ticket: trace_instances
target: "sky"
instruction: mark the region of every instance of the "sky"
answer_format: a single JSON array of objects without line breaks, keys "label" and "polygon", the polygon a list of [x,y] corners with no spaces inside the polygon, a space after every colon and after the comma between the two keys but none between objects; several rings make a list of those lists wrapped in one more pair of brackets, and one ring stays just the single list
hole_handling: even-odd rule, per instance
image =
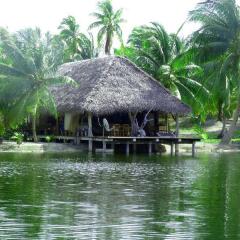
[{"label": "sky", "polygon": [[[97,0],[9,0],[1,2],[0,26],[7,27],[9,31],[14,31],[28,27],[39,27],[44,31],[49,31],[56,34],[59,30],[57,28],[63,18],[69,15],[73,15],[77,20],[80,25],[82,31],[86,32],[90,23],[94,20],[90,13],[96,11]],[[145,24],[154,21],[161,23],[166,28],[168,32],[176,32],[184,21],[187,20],[188,12],[193,9],[198,2],[204,0],[113,0],[114,9],[123,8],[123,16],[126,21],[122,26],[124,37],[126,39],[133,27]],[[180,34],[186,36],[193,31],[196,26],[189,24],[185,26]]]}]

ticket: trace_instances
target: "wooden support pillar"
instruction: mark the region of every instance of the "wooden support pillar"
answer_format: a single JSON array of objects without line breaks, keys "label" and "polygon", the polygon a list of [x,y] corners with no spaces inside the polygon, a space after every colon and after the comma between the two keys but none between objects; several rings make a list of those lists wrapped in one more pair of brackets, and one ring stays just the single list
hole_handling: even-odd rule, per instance
[{"label": "wooden support pillar", "polygon": [[174,143],[172,141],[170,147],[171,145],[171,156],[173,156],[174,150]]},{"label": "wooden support pillar", "polygon": [[[93,137],[92,128],[92,113],[88,112],[88,137],[91,138]],[[92,139],[89,139],[88,144],[88,148],[89,152],[92,152],[93,150],[93,143]]]},{"label": "wooden support pillar", "polygon": [[106,141],[104,139],[102,143],[103,143],[103,152],[106,152],[107,146],[106,145]]},{"label": "wooden support pillar", "polygon": [[133,153],[136,154],[137,150],[137,145],[135,144],[133,144]]},{"label": "wooden support pillar", "polygon": [[195,144],[196,144],[195,140],[192,144],[192,157],[195,157]]},{"label": "wooden support pillar", "polygon": [[133,153],[136,154],[137,150],[136,139],[133,139],[133,143],[134,141],[133,146]]},{"label": "wooden support pillar", "polygon": [[129,155],[129,143],[127,141],[126,146],[126,154]]},{"label": "wooden support pillar", "polygon": [[[177,113],[176,118],[176,136],[178,139],[179,135],[179,117]],[[175,145],[175,155],[177,156],[179,153],[179,145],[177,142]]]},{"label": "wooden support pillar", "polygon": [[90,139],[89,138],[88,144],[88,148],[89,152],[92,152],[93,150],[93,141]]},{"label": "wooden support pillar", "polygon": [[92,128],[92,113],[88,112],[88,137],[93,137]]},{"label": "wooden support pillar", "polygon": [[152,153],[152,143],[149,143],[148,150],[150,156]]}]

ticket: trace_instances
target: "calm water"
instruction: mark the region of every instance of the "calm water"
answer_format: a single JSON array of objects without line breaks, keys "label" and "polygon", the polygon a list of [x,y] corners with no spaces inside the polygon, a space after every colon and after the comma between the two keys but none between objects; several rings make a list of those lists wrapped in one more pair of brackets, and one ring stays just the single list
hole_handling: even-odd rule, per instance
[{"label": "calm water", "polygon": [[0,239],[104,239],[108,240],[117,239],[240,239],[240,159],[238,154],[233,154],[201,156],[195,159],[184,157],[180,158],[137,156],[133,157],[73,155],[32,155],[0,154]]}]

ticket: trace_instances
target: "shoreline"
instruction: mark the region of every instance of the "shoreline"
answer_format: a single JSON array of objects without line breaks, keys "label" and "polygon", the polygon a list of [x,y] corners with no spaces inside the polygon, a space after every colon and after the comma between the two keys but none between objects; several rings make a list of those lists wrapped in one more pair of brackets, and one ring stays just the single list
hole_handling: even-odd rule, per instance
[{"label": "shoreline", "polygon": [[67,152],[70,153],[78,152],[82,152],[85,150],[83,145],[76,145],[64,143],[44,143],[40,142],[40,143],[27,142],[23,142],[23,143],[19,145],[15,142],[9,141],[3,141],[3,142],[0,146],[0,153],[63,153]]},{"label": "shoreline", "polygon": [[[0,153],[66,153],[83,152],[87,151],[87,146],[83,144],[81,145],[76,145],[64,143],[43,143],[23,142],[23,143],[19,145],[15,142],[9,141],[3,141],[3,142],[0,146]],[[211,153],[216,152],[214,153],[231,152],[240,152],[240,144],[234,144],[223,146],[220,147],[219,144],[213,143],[196,142],[196,154],[199,153]],[[192,150],[191,146],[182,144],[179,149],[179,153],[184,153],[189,154]],[[170,152],[170,146],[166,145],[164,145],[166,148],[166,152],[162,153],[163,154],[169,154]]]}]

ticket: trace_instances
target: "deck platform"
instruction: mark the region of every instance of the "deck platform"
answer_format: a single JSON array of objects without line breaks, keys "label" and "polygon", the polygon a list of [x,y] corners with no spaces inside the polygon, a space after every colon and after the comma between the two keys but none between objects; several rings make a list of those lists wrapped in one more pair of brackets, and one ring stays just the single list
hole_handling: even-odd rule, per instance
[{"label": "deck platform", "polygon": [[[133,147],[133,152],[136,152],[136,145],[148,145],[148,152],[150,155],[153,151],[153,146],[159,144],[170,145],[171,151],[171,155],[178,155],[179,149],[179,145],[184,144],[192,144],[192,156],[195,156],[195,143],[201,141],[201,139],[197,137],[178,136],[180,137],[167,136],[155,137],[133,137],[111,136],[104,136],[106,137],[98,136],[91,137],[83,136],[85,137],[79,136],[54,136],[53,139],[57,140],[61,140],[64,142],[68,141],[72,141],[76,144],[80,144],[80,142],[88,142],[88,148],[89,152],[93,152],[93,142],[102,142],[102,149],[98,149],[98,152],[114,152],[115,145],[125,145],[125,149],[127,156],[130,152],[130,145],[134,146]],[[44,139],[47,137],[43,135],[39,135],[38,138],[40,139]],[[110,145],[110,148],[107,148],[107,145]]]},{"label": "deck platform", "polygon": [[191,144],[192,146],[192,156],[195,156],[195,143],[201,141],[201,139],[196,137],[188,137],[184,136],[180,137],[165,136],[159,137],[120,137],[110,136],[100,137],[94,136],[96,137],[78,137],[78,141],[88,141],[88,147],[89,151],[93,151],[93,143],[96,142],[102,142],[102,146],[103,148],[102,152],[107,152],[107,144],[110,144],[112,149],[114,149],[114,145],[121,144],[127,145],[126,146],[126,154],[129,154],[130,150],[130,145],[133,145],[134,152],[137,146],[135,145],[142,144],[148,145],[148,151],[150,155],[152,152],[152,146],[158,144],[163,144],[170,145],[171,147],[171,155],[175,154],[174,153],[174,146],[175,148],[175,153],[177,156],[178,152],[178,146],[182,144]]}]

